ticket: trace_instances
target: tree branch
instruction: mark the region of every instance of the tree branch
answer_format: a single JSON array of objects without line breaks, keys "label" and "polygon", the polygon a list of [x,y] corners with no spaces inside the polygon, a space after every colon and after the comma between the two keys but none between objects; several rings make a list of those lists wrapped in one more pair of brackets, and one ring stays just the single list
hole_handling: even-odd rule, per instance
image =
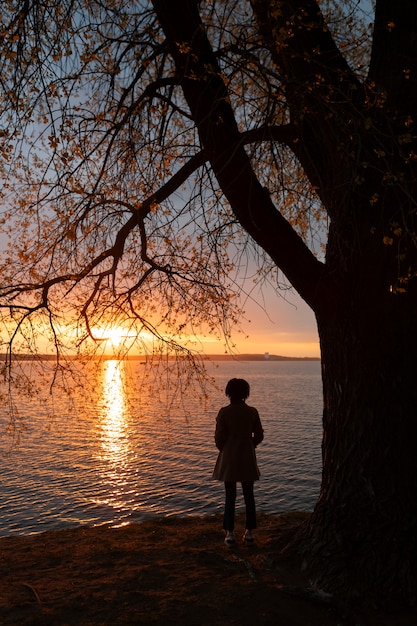
[{"label": "tree branch", "polygon": [[206,36],[195,2],[182,0],[174,4],[168,0],[154,0],[153,3],[167,38],[170,51],[175,61],[178,73],[182,76],[181,85],[200,135],[201,142],[222,190],[229,202],[239,222],[252,237],[270,256],[287,277],[300,294],[314,309],[317,305],[318,291],[322,281],[323,266],[314,256],[291,226],[277,210],[268,194],[257,179],[243,146],[234,115],[215,55]]}]

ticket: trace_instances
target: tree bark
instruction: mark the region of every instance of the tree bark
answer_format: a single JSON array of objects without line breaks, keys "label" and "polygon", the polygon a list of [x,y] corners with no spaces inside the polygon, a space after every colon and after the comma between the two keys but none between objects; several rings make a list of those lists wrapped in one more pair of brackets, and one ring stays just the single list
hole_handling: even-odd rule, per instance
[{"label": "tree bark", "polygon": [[323,433],[323,470],[320,496],[309,524],[305,538],[306,558],[316,575],[316,584],[327,591],[346,598],[359,597],[380,602],[387,598],[415,602],[417,586],[417,358],[417,336],[415,324],[416,303],[404,294],[389,294],[380,302],[350,299],[350,305],[340,319],[318,319],[321,348],[324,400]]}]

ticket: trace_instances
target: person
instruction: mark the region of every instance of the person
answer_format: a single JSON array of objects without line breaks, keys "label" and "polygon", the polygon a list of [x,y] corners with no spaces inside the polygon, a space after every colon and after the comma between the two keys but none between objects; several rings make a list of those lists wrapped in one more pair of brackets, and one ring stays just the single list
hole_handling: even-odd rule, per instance
[{"label": "person", "polygon": [[264,437],[262,425],[257,409],[246,404],[246,400],[250,393],[250,387],[247,381],[243,379],[233,378],[226,385],[225,394],[230,400],[230,404],[220,409],[216,419],[215,442],[219,452],[213,473],[213,478],[224,482],[225,488],[225,504],[223,522],[223,528],[226,534],[225,544],[230,547],[235,544],[234,529],[237,482],[241,482],[246,510],[246,519],[245,530],[243,540],[250,545],[254,540],[252,532],[256,527],[256,510],[254,494],[254,482],[260,478],[255,449]]}]

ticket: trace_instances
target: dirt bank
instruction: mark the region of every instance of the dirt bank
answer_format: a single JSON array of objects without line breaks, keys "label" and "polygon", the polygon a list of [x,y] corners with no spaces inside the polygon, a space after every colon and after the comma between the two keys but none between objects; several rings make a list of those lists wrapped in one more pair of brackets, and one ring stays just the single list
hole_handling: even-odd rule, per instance
[{"label": "dirt bank", "polygon": [[[341,626],[355,624],[374,626],[411,626],[417,624],[417,615],[408,613],[382,614],[371,611],[350,612],[307,590],[309,584],[294,554],[279,554],[305,518],[304,514],[290,514],[281,516],[260,516],[255,546],[248,547],[239,542],[232,551],[224,546],[219,516],[176,518],[164,518],[119,528],[105,526],[80,528],[50,532],[27,537],[0,537],[0,625],[81,626],[156,624],[206,625]],[[238,516],[237,537],[243,532],[242,521]]]}]

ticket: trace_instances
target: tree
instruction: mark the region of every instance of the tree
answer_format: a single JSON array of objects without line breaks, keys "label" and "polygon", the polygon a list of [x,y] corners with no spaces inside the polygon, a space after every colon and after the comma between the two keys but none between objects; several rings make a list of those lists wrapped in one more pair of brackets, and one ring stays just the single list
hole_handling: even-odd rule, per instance
[{"label": "tree", "polygon": [[[3,200],[11,202],[4,224],[14,223],[21,240],[5,258],[0,299],[7,328],[24,329],[35,313],[46,315],[58,351],[63,347],[57,330],[62,317],[78,320],[81,336],[94,335],[96,326],[116,318],[172,339],[200,323],[212,330],[220,324],[227,337],[239,314],[230,295],[251,241],[259,261],[259,280],[279,268],[316,314],[321,348],[324,402],[323,435],[323,478],[320,496],[303,538],[306,559],[317,575],[317,584],[329,592],[347,596],[415,598],[417,575],[417,430],[416,233],[416,153],[417,5],[414,0],[376,0],[372,32],[362,25],[359,3],[306,0],[216,0],[61,2],[42,7],[10,0],[3,14],[3,116],[9,116],[2,153],[4,174],[15,201],[4,187]],[[321,220],[329,221],[325,258],[312,252],[308,237]],[[16,151],[23,128],[26,135]]]}]

